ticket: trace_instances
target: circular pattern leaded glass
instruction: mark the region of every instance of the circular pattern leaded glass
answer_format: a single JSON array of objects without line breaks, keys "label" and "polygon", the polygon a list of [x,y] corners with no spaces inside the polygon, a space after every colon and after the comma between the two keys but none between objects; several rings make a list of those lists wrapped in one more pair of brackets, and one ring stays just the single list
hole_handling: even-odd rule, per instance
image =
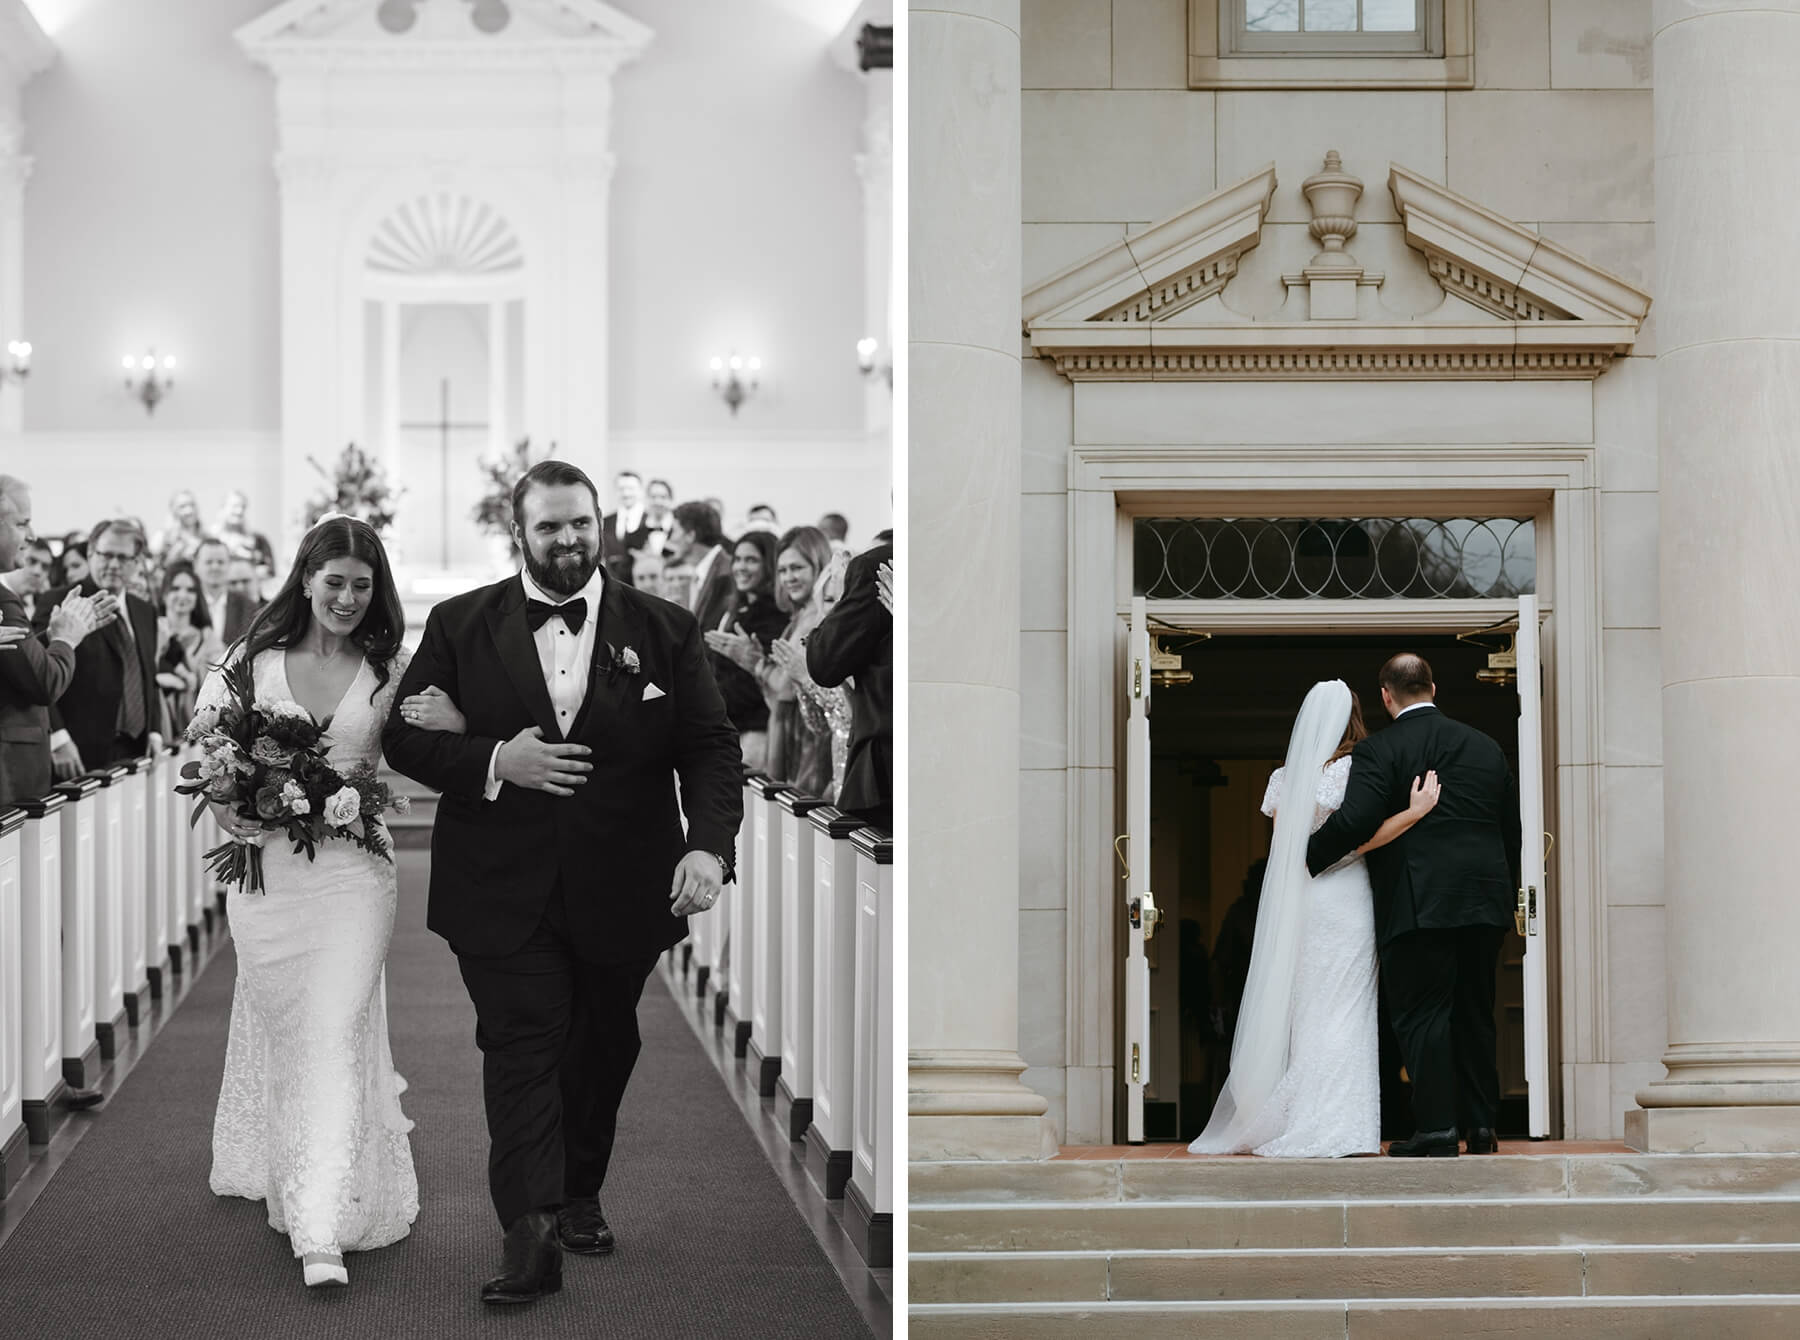
[{"label": "circular pattern leaded glass", "polygon": [[1134,593],[1155,599],[1508,599],[1535,591],[1534,523],[1528,518],[1464,518],[1259,519],[1141,518],[1134,523]]}]

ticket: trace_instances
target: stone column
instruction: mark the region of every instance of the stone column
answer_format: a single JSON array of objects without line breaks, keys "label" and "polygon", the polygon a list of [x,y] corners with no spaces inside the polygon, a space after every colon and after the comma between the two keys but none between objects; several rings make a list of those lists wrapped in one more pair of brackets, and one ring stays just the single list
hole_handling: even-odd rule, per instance
[{"label": "stone column", "polygon": [[1800,204],[1800,0],[1658,0],[1655,9],[1655,143],[1662,628],[1669,1075],[1636,1095],[1643,1108],[1627,1113],[1626,1139],[1641,1150],[1800,1150],[1800,980],[1792,966],[1800,935],[1800,878],[1792,836],[1800,753],[1800,347],[1795,295],[1800,292],[1800,252],[1791,235]]},{"label": "stone column", "polygon": [[903,536],[909,605],[909,1153],[914,1160],[1049,1157],[1056,1145],[1044,1098],[1022,1085],[1018,1047],[1021,380],[1021,119],[1019,0],[931,0],[910,10],[910,323],[909,534]]}]

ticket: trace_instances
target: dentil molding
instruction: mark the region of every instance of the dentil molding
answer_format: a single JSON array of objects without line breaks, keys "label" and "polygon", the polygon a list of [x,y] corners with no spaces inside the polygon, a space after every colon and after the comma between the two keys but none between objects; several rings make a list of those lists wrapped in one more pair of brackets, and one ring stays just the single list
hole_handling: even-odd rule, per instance
[{"label": "dentil molding", "polygon": [[1384,276],[1365,271],[1348,248],[1356,233],[1355,206],[1363,187],[1332,152],[1303,188],[1314,214],[1311,232],[1324,248],[1297,273],[1283,275],[1290,301],[1273,320],[1251,320],[1208,300],[1228,287],[1244,254],[1259,244],[1276,180],[1272,164],[1143,231],[1122,239],[1025,292],[1023,326],[1033,351],[1074,381],[1592,379],[1630,350],[1650,305],[1649,295],[1566,249],[1399,165],[1390,165],[1388,186],[1404,224],[1404,234],[1445,294],[1440,308],[1415,318],[1386,313],[1377,295]]}]

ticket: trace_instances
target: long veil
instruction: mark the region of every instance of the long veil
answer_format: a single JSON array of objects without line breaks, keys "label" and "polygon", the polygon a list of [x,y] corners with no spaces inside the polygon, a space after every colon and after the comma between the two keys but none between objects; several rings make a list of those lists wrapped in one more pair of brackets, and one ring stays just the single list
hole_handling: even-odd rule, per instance
[{"label": "long veil", "polygon": [[1205,1130],[1188,1148],[1195,1153],[1243,1152],[1259,1146],[1279,1132],[1279,1114],[1266,1112],[1269,1101],[1288,1066],[1298,953],[1304,929],[1305,894],[1310,878],[1305,861],[1322,769],[1341,741],[1349,719],[1352,692],[1342,680],[1318,682],[1306,695],[1291,735],[1255,928],[1252,956],[1231,1050],[1229,1075]]}]

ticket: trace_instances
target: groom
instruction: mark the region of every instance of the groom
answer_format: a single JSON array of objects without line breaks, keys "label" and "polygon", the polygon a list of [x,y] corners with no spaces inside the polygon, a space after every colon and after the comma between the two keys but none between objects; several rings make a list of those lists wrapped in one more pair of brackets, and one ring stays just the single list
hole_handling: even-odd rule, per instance
[{"label": "groom", "polygon": [[[451,944],[476,1011],[490,1144],[489,1189],[505,1233],[502,1272],[481,1289],[487,1303],[526,1302],[561,1289],[561,1251],[609,1254],[615,1239],[599,1204],[622,1098],[640,1046],[635,1007],[659,955],[686,936],[685,915],[710,907],[727,879],[742,813],[740,755],[693,616],[611,577],[601,564],[601,526],[596,489],[582,470],[547,460],[529,469],[513,492],[514,533],[525,555],[525,572],[434,607],[382,737],[387,759],[396,770],[442,792],[433,833],[428,925]],[[467,719],[464,733],[415,729],[406,700],[430,686],[446,694]]]},{"label": "groom", "polygon": [[1385,817],[1407,809],[1412,780],[1435,768],[1442,788],[1437,806],[1400,838],[1365,855],[1373,891],[1381,980],[1413,1089],[1415,1135],[1391,1145],[1388,1154],[1404,1157],[1456,1157],[1460,1126],[1471,1154],[1495,1152],[1499,1093],[1494,1002],[1497,959],[1520,878],[1521,828],[1517,787],[1500,747],[1489,737],[1438,712],[1430,666],[1417,654],[1402,653],[1389,659],[1379,674],[1382,701],[1395,724],[1355,745],[1344,803],[1309,840],[1308,871],[1322,872],[1373,835]]}]

